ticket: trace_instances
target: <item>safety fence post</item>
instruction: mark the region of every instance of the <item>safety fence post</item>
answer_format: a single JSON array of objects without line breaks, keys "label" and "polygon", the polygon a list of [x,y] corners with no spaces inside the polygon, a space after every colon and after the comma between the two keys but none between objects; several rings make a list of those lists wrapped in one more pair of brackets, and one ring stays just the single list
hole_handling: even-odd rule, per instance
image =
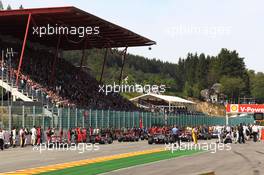
[{"label": "safety fence post", "polygon": [[130,117],[130,112],[126,112],[127,120],[127,127],[129,128],[133,128],[131,126],[130,119],[131,115]]},{"label": "safety fence post", "polygon": [[115,111],[111,111],[112,115],[112,126],[115,130],[116,128],[116,112]]},{"label": "safety fence post", "polygon": [[[79,112],[82,118],[82,128],[86,127],[85,126],[85,110],[80,110],[79,108]],[[83,111],[83,112],[82,113],[82,111]]]},{"label": "safety fence post", "polygon": [[[145,113],[141,112],[141,119],[143,124],[143,128],[145,128],[145,125],[144,114]],[[139,118],[140,120],[140,115]]]},{"label": "safety fence post", "polygon": [[[34,105],[33,108],[33,126],[35,126],[36,115],[36,111],[34,110],[36,110]],[[24,104],[23,107],[24,109]]]},{"label": "safety fence post", "polygon": [[135,124],[135,112],[133,110],[132,115],[132,125],[134,128]]},{"label": "safety fence post", "polygon": [[75,108],[75,127],[78,127],[78,119],[77,112],[77,108]]},{"label": "safety fence post", "polygon": [[44,121],[42,124],[44,131],[46,127],[45,126],[45,120],[44,109],[43,111],[44,107],[42,107],[41,110],[41,116]]},{"label": "safety fence post", "polygon": [[23,104],[22,109],[22,126],[24,129],[25,125],[25,106]]},{"label": "safety fence post", "polygon": [[68,129],[71,127],[70,122],[70,108],[68,108],[67,113],[67,125]]},{"label": "safety fence post", "polygon": [[148,122],[149,124],[148,119],[148,114],[149,113],[145,112],[146,124],[146,128],[148,128]]},{"label": "safety fence post", "polygon": [[89,121],[89,126],[92,127],[91,123],[91,119],[92,115],[91,109],[89,109],[89,115],[88,113]]},{"label": "safety fence post", "polygon": [[52,106],[51,117],[51,127],[54,128],[54,108]]},{"label": "safety fence post", "polygon": [[97,109],[96,109],[95,113],[96,111],[95,118],[95,128],[98,128],[98,122]]},{"label": "safety fence post", "polygon": [[149,115],[149,119],[150,123],[149,121],[150,126],[149,124],[150,128],[152,125],[152,114],[154,114],[150,112]]},{"label": "safety fence post", "polygon": [[118,128],[121,129],[121,119],[120,114],[121,116],[120,111],[118,111],[118,119],[119,117],[118,122]]},{"label": "safety fence post", "polygon": [[9,127],[9,131],[11,131],[12,125],[12,115],[11,117],[12,113],[11,109],[12,111],[11,106],[8,106],[8,118],[9,122],[8,120]]},{"label": "safety fence post", "polygon": [[108,108],[107,115],[107,124],[108,122],[107,126],[109,129],[110,126],[110,122],[109,124],[110,120],[110,112]]},{"label": "safety fence post", "polygon": [[104,110],[102,110],[101,119],[101,128],[104,128],[104,124],[103,126],[104,120]]},{"label": "safety fence post", "polygon": [[123,127],[126,127],[126,114],[124,110],[123,112],[123,117],[122,115],[123,121]]},{"label": "safety fence post", "polygon": [[62,111],[61,110],[63,109],[59,108],[56,110],[58,110],[59,124],[59,128],[61,131],[62,127],[62,113],[61,115]]}]

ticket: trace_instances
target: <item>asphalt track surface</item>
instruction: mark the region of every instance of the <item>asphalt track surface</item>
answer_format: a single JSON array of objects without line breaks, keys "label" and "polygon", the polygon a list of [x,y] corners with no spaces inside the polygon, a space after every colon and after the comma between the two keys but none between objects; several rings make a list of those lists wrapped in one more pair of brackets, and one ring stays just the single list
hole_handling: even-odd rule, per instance
[{"label": "asphalt track surface", "polygon": [[254,143],[250,141],[245,144],[231,144],[231,151],[219,151],[213,154],[209,152],[201,153],[191,156],[181,157],[173,159],[137,166],[106,173],[108,175],[162,175],[169,175],[173,174],[186,175],[197,175],[210,172],[214,172],[217,175],[264,175],[264,143]]},{"label": "asphalt track surface", "polygon": [[67,162],[100,157],[105,156],[131,152],[147,150],[158,148],[164,148],[164,145],[148,145],[146,141],[133,142],[127,143],[120,143],[116,141],[113,144],[99,145],[99,150],[95,151],[86,151],[83,153],[79,153],[80,151],[60,151],[56,150],[52,151],[48,150],[42,151],[42,152],[34,150],[32,146],[27,146],[23,148],[18,147],[16,148],[10,148],[0,152],[0,159],[1,157],[0,166],[0,173],[7,172],[24,169],[37,167]]},{"label": "asphalt track surface", "polygon": [[[214,154],[209,152],[200,153],[190,156],[183,157],[142,165],[114,171],[105,174],[114,175],[135,175],[133,174],[142,175],[152,175],[169,174],[167,175],[176,174],[185,174],[196,175],[208,172],[215,172],[216,175],[224,175],[229,174],[236,175],[260,175],[264,174],[264,143],[254,143],[251,141],[244,144],[231,144],[231,151],[218,151]],[[78,151],[42,151],[42,153],[33,149],[30,145],[25,148],[15,148],[7,149],[0,153],[1,158],[0,165],[0,172],[6,172],[54,164],[99,157],[104,156],[137,151],[146,150],[157,148],[164,148],[164,145],[148,145],[146,141],[139,141],[141,142],[127,143],[115,143],[111,145],[100,145],[100,151],[87,151],[83,153],[78,153]]]}]

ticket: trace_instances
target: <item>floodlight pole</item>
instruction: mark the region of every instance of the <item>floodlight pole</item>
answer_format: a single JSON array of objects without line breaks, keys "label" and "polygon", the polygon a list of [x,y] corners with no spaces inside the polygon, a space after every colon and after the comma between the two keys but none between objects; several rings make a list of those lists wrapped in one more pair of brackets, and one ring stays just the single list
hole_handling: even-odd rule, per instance
[{"label": "floodlight pole", "polygon": [[122,81],[123,71],[124,66],[126,58],[127,53],[126,55],[127,51],[127,47],[126,47],[123,52],[122,55],[122,65],[120,74],[119,83],[120,85]]},{"label": "floodlight pole", "polygon": [[18,69],[16,77],[16,85],[18,85],[18,80],[19,76],[22,63],[24,54],[25,47],[27,39],[29,27],[30,26],[31,16],[33,14],[29,13],[28,18],[26,29],[23,42],[21,53],[19,63]]},{"label": "floodlight pole", "polygon": [[105,65],[108,53],[108,48],[105,49],[104,59],[101,72],[100,80],[100,84],[101,84],[103,76]]},{"label": "floodlight pole", "polygon": [[56,49],[55,55],[53,63],[51,75],[50,84],[53,84],[55,79],[55,70],[58,57],[58,53],[61,39],[61,35],[59,35],[59,36]]}]

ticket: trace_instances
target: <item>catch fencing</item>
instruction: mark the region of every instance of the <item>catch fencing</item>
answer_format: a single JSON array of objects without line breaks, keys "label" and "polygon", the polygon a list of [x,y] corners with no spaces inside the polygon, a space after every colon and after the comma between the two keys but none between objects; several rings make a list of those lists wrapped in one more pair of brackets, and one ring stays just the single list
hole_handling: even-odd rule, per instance
[{"label": "catch fencing", "polygon": [[[45,129],[49,127],[59,128],[66,129],[78,127],[93,128],[112,128],[116,129],[138,127],[142,126],[148,128],[154,125],[169,125],[188,126],[211,125],[225,125],[226,122],[225,117],[214,117],[201,114],[177,114],[164,115],[163,113],[145,112],[134,111],[132,112],[123,111],[103,110],[82,109],[74,108],[59,108],[55,107],[53,108],[47,109],[41,106],[0,106],[0,127],[11,130],[10,129],[14,127],[18,128],[23,127],[30,128],[34,126],[40,126]],[[246,117],[248,118],[230,119],[229,121],[231,125],[236,125],[240,123],[252,123],[252,117]]]}]

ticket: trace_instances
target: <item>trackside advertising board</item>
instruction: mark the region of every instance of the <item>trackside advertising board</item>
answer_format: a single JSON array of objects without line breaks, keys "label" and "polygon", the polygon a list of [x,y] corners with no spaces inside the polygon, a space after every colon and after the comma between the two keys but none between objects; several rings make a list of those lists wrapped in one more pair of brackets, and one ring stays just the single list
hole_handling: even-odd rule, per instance
[{"label": "trackside advertising board", "polygon": [[264,113],[264,104],[227,104],[226,107],[226,112],[229,113]]}]

